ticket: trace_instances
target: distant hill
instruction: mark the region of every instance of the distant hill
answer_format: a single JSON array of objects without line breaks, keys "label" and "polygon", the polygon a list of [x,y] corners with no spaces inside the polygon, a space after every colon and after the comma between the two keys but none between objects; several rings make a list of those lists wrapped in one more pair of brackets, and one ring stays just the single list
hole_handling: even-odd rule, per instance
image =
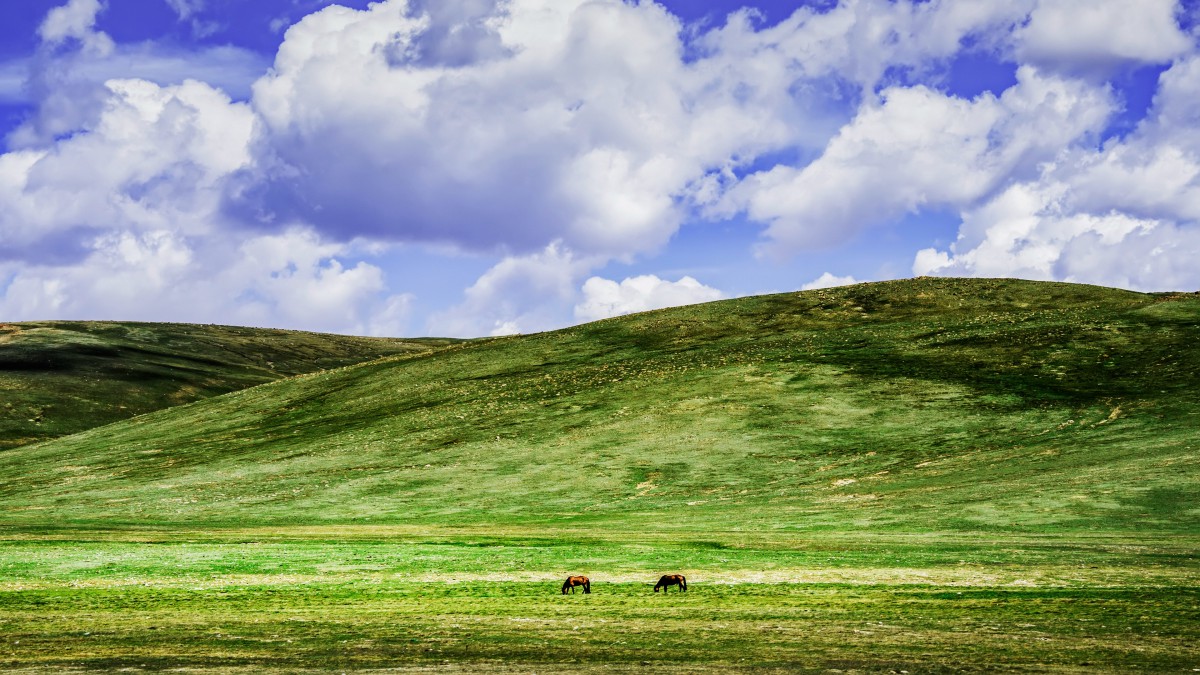
[{"label": "distant hill", "polygon": [[389,355],[426,351],[453,341],[384,339],[209,325],[96,322],[0,323],[0,450],[62,436],[156,410],[303,373],[348,365]]},{"label": "distant hill", "polygon": [[[919,279],[747,298],[630,315],[548,333],[457,344],[426,353],[398,355],[210,398],[39,445],[0,452],[0,523],[244,525],[279,523],[536,524],[550,527],[678,530],[694,533],[739,530],[945,531],[1197,531],[1200,516],[1200,297],[1194,294],[1144,294],[1090,286],[1017,280]],[[262,379],[281,373],[277,356],[263,357],[264,338],[237,363],[272,368]],[[200,376],[233,358],[226,355],[186,362]],[[159,396],[185,389],[167,379]],[[297,346],[290,363],[309,361]],[[97,358],[77,348],[77,359]]]}]

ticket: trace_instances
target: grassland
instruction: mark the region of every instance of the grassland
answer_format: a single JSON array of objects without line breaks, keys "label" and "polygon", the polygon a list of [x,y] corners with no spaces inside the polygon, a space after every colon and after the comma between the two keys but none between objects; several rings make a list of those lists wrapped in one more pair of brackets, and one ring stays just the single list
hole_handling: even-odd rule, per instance
[{"label": "grassland", "polygon": [[[1190,294],[1147,295],[1086,286],[996,280],[921,279],[714,303],[613,319],[557,332],[458,344],[290,378],[0,454],[0,667],[18,670],[158,669],[275,671],[400,669],[583,671],[620,669],[900,672],[1016,671],[1187,672],[1200,667],[1200,527],[1200,410],[1200,297]],[[693,585],[688,594],[651,594],[658,573],[686,572]],[[595,593],[562,597],[556,587],[569,572],[591,575]]]},{"label": "grassland", "polygon": [[[1196,665],[1200,594],[1196,588],[1194,538],[1168,546],[1131,537],[1061,543],[1043,538],[867,537],[750,540],[719,549],[696,542],[627,533],[611,538],[488,530],[477,533],[331,528],[300,533],[271,528],[253,531],[144,533],[139,544],[109,533],[104,539],[11,542],[0,559],[5,577],[0,667],[33,671],[111,670],[191,672],[425,669],[545,672],[605,670],[925,672],[1129,672],[1186,672]],[[687,593],[653,594],[650,586],[663,569],[687,570],[692,587]],[[559,595],[557,570],[588,571],[593,578],[593,594]]]},{"label": "grassland", "polygon": [[0,451],[70,434],[156,410],[308,372],[343,366],[390,355],[425,351],[453,341],[382,339],[276,330],[209,325],[58,321],[0,324]]}]

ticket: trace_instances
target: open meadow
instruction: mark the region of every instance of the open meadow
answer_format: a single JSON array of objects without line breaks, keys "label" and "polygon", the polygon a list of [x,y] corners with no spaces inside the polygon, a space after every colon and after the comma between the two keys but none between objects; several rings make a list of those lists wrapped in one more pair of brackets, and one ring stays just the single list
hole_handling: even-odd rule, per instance
[{"label": "open meadow", "polygon": [[[0,669],[17,672],[127,671],[220,672],[464,671],[901,672],[1194,672],[1200,665],[1200,303],[1196,295],[1148,295],[1087,286],[994,280],[918,279],[729,301],[640,314],[543,334],[438,345],[272,382],[0,453]],[[689,591],[652,592],[659,574],[687,574]],[[593,593],[559,593],[568,574],[589,575]]]},{"label": "open meadow", "polygon": [[[5,544],[2,664],[8,669],[61,672],[105,669],[274,672],[424,668],[534,672],[640,669],[884,672],[1064,672],[1085,668],[1100,672],[1191,672],[1200,642],[1200,588],[1194,537],[1169,545],[1136,537],[1083,537],[1069,541],[1010,536],[748,537],[738,532],[710,532],[712,539],[687,541],[621,532],[610,540],[579,531],[555,536],[483,529],[470,533],[378,528],[292,531],[268,528],[230,532],[109,533],[103,538],[76,532]],[[684,571],[691,583],[688,592],[652,593],[651,585],[663,569]],[[593,579],[592,594],[560,595],[561,571],[585,571]]]}]

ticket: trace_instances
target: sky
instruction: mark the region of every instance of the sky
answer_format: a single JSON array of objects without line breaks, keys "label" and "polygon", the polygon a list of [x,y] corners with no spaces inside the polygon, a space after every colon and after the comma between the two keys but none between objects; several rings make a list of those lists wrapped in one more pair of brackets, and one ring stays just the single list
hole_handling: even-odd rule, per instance
[{"label": "sky", "polygon": [[477,336],[535,332],[654,308],[749,295],[927,275],[1060,280],[1151,291],[1200,289],[1200,2],[1192,0],[708,0],[345,0],[21,0],[0,3],[0,320],[128,320],[234,324],[388,336]]}]

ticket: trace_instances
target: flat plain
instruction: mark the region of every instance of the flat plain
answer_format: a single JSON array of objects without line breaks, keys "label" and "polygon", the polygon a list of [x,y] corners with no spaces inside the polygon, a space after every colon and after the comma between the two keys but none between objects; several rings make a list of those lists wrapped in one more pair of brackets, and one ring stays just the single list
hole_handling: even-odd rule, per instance
[{"label": "flat plain", "polygon": [[[14,671],[324,672],[338,670],[967,672],[1191,672],[1200,666],[1200,451],[1200,298],[1193,294],[1142,294],[1085,286],[1001,280],[918,279],[728,301],[640,314],[543,334],[443,344],[271,382],[0,453],[0,667]],[[689,592],[652,593],[659,573],[687,573]],[[567,574],[590,575],[594,593],[559,594]]]}]

